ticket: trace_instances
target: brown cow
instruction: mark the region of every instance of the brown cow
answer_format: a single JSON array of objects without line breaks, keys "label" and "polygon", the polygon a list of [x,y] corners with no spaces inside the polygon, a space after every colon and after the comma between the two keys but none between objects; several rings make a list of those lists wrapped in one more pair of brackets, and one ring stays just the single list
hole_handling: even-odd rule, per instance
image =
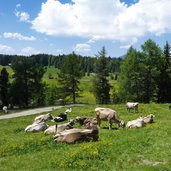
[{"label": "brown cow", "polygon": [[53,117],[50,113],[46,113],[48,114],[40,115],[35,118],[33,123],[37,123],[44,122],[48,120],[52,120],[53,118]]},{"label": "brown cow", "polygon": [[60,124],[56,125],[58,124],[51,126],[44,131],[45,135],[58,133],[64,131],[65,130],[72,129],[75,123],[75,121],[74,120],[70,120],[68,123]]},{"label": "brown cow", "polygon": [[98,133],[97,122],[87,122],[90,123],[88,126],[89,129],[83,129],[75,128],[68,130],[63,131],[58,133],[54,136],[54,140],[58,142],[64,142],[72,144],[73,143],[82,142],[97,141],[99,136],[98,137]]},{"label": "brown cow", "polygon": [[91,118],[81,117],[77,116],[75,120],[75,121],[81,125],[82,126],[83,124],[85,128],[90,129],[93,125],[97,125],[97,119],[95,118]]},{"label": "brown cow", "polygon": [[109,129],[112,129],[112,121],[113,121],[118,124],[118,126],[126,127],[125,126],[125,124],[123,120],[121,120],[117,114],[117,112],[109,108],[95,108],[96,118],[99,126],[100,128],[101,120],[108,121],[109,125]]},{"label": "brown cow", "polygon": [[97,126],[95,130],[94,128],[92,129],[81,129],[73,128],[75,129],[66,130],[56,134],[54,137],[54,141],[59,142],[65,142],[71,144],[79,142],[83,142],[96,141],[98,140],[98,131]]}]

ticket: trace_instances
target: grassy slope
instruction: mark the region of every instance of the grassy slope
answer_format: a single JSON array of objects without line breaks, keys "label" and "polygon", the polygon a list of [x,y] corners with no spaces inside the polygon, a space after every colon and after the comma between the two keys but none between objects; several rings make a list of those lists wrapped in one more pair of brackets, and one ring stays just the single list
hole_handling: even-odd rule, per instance
[{"label": "grassy slope", "polygon": [[[54,170],[66,171],[71,170],[78,171],[82,170],[97,171],[148,171],[159,171],[170,170],[171,166],[171,150],[170,152],[171,144],[171,131],[170,127],[171,113],[168,109],[168,104],[140,104],[140,113],[136,114],[126,112],[125,105],[108,105],[107,107],[117,110],[121,118],[126,121],[136,118],[141,115],[152,113],[155,113],[155,123],[152,124],[140,129],[114,129],[110,131],[106,129],[100,129],[99,134],[99,142],[93,142],[70,145],[63,143],[54,143],[52,136],[45,136],[43,132],[35,133],[25,133],[24,128],[29,124],[30,124],[35,116],[29,116],[6,120],[0,120],[1,129],[0,130],[0,166],[2,171],[21,170],[23,171]],[[86,105],[82,107],[74,107],[73,112],[69,115],[69,119],[79,115],[82,116],[95,116],[93,111],[96,106],[92,105]],[[53,112],[54,116],[65,109],[61,109]],[[107,122],[102,122],[103,127],[107,126]],[[113,127],[117,127],[114,123]],[[49,123],[50,125],[54,123]]]}]

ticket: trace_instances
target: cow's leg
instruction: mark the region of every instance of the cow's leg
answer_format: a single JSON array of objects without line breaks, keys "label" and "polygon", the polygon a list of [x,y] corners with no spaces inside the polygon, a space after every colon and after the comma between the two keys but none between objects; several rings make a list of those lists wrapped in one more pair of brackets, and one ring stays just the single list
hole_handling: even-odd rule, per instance
[{"label": "cow's leg", "polygon": [[101,119],[97,117],[97,120],[99,128],[100,128],[101,123]]},{"label": "cow's leg", "polygon": [[109,122],[109,130],[113,129],[112,128],[112,120],[107,121]]}]

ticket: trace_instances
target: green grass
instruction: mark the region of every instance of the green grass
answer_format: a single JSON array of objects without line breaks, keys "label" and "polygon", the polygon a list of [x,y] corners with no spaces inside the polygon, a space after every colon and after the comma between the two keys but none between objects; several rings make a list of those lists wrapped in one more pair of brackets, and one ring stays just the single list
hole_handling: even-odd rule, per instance
[{"label": "green grass", "polygon": [[[125,105],[106,105],[103,107],[109,107],[116,110],[121,118],[126,121],[137,118],[141,115],[146,115],[153,112],[156,116],[155,119],[155,123],[147,125],[145,127],[137,129],[122,129],[122,128],[110,130],[106,129],[99,129],[99,141],[95,142],[83,143],[71,145],[63,143],[55,143],[51,135],[45,136],[43,132],[35,133],[25,133],[24,128],[31,123],[35,116],[36,115],[4,120],[0,120],[1,129],[0,130],[0,171],[11,171],[15,170],[20,171],[54,171],[58,170],[63,171],[82,171],[80,170],[99,171],[167,171],[171,170],[171,131],[170,127],[171,113],[168,109],[168,104],[155,104],[140,104],[140,110],[138,114],[133,112],[127,113],[126,110]],[[69,119],[78,116],[94,116],[94,111],[95,105],[85,105],[80,107],[73,107],[73,112],[69,114]],[[65,108],[51,112],[55,116],[56,116],[65,109]],[[102,127],[108,127],[107,122],[102,122]],[[113,128],[117,128],[117,124],[113,124]],[[52,121],[47,124],[53,125]]]},{"label": "green grass", "polygon": [[[54,85],[58,84],[57,79],[57,75],[58,69],[54,67],[47,67],[47,69],[43,77],[43,82],[44,80],[47,84]],[[53,77],[51,78],[53,79],[49,79],[49,76]]]}]

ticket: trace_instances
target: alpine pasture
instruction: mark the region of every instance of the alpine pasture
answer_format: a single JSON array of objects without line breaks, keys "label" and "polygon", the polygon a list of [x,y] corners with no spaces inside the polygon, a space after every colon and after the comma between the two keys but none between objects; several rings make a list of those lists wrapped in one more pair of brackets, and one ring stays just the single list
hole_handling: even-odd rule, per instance
[{"label": "alpine pasture", "polygon": [[[52,135],[45,135],[44,132],[31,133],[27,133],[23,130],[33,122],[34,118],[39,115],[22,116],[22,117],[0,120],[0,167],[0,171],[39,171],[37,170],[50,171],[56,170],[63,171],[79,171],[83,170],[96,171],[166,171],[171,169],[171,154],[170,150],[171,146],[171,131],[170,127],[171,115],[171,110],[169,110],[169,104],[157,104],[153,103],[145,104],[139,104],[139,112],[134,114],[134,111],[128,112],[125,104],[97,105],[91,91],[93,73],[89,76],[86,76],[81,79],[80,86],[81,91],[80,96],[77,100],[78,103],[82,103],[82,106],[74,106],[72,112],[68,114],[68,120],[73,119],[78,116],[86,117],[94,117],[95,115],[94,109],[97,107],[107,107],[116,110],[121,119],[123,119],[126,123],[141,116],[141,115],[145,116],[151,113],[155,114],[154,123],[148,124],[142,128],[131,128],[133,129],[120,128],[115,124],[112,125],[113,129],[108,131],[108,123],[103,120],[101,125],[102,127],[99,131],[99,140],[96,142],[90,142],[73,144],[59,143],[54,142]],[[45,82],[56,85],[57,83],[56,79],[55,79],[57,71],[53,68],[49,68],[43,78]],[[52,111],[51,114],[55,116],[64,111],[69,106],[64,106],[63,108]],[[53,125],[56,123],[48,121],[48,125]],[[113,84],[117,84],[116,80],[111,80]],[[77,123],[74,127],[80,127]],[[49,75],[54,78],[49,79]]]},{"label": "alpine pasture", "polygon": [[[145,127],[137,129],[118,128],[116,124],[113,124],[113,129],[111,130],[106,129],[108,126],[107,122],[103,121],[102,123],[102,127],[99,131],[99,140],[96,142],[91,142],[74,144],[58,143],[54,142],[52,135],[45,136],[43,132],[33,133],[28,133],[24,132],[24,128],[32,122],[35,117],[35,115],[21,117],[12,119],[0,120],[1,129],[0,130],[0,165],[2,171],[23,170],[27,171],[38,170],[54,170],[67,171],[71,170],[78,171],[82,170],[115,171],[130,171],[139,170],[143,171],[170,170],[171,166],[171,154],[170,150],[171,146],[171,130],[170,128],[171,112],[168,108],[168,104],[156,104],[153,103],[149,104],[140,104],[139,113],[127,112],[125,104],[113,105],[104,105],[101,107],[108,107],[116,110],[121,118],[126,122],[142,115],[146,115],[150,113],[155,113],[154,123],[146,125]],[[68,115],[68,119],[78,116],[87,116],[91,117],[95,116],[94,109],[97,105],[84,105],[82,106],[73,107],[73,111]],[[54,111],[51,113],[55,116],[64,111],[66,107]],[[48,122],[49,125],[53,125],[53,122]],[[79,124],[74,126],[79,127]]]}]

